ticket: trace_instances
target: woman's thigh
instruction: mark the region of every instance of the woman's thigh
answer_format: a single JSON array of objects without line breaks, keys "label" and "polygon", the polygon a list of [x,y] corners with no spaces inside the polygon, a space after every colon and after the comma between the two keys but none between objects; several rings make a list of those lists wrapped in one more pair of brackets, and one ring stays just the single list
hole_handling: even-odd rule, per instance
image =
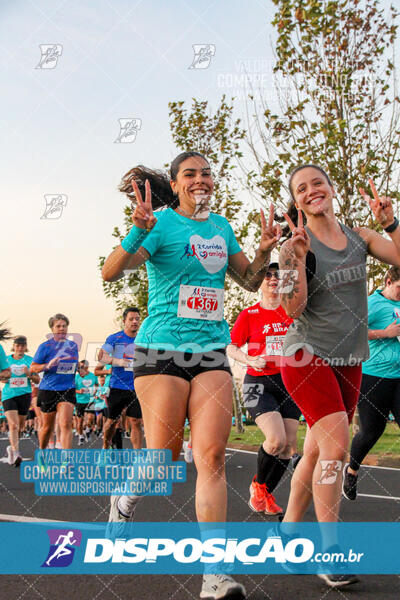
[{"label": "woman's thigh", "polygon": [[229,373],[217,370],[201,373],[192,380],[188,409],[188,417],[190,422],[193,452],[194,456],[211,451],[216,455],[223,455],[232,425],[232,408],[233,404],[232,387],[232,378]]},{"label": "woman's thigh", "polygon": [[178,457],[182,444],[184,423],[186,418],[188,402],[191,388],[190,383],[183,378],[167,375],[148,375],[135,378],[135,388],[141,407],[144,427],[146,438],[147,448],[166,448],[172,450],[174,459]]}]

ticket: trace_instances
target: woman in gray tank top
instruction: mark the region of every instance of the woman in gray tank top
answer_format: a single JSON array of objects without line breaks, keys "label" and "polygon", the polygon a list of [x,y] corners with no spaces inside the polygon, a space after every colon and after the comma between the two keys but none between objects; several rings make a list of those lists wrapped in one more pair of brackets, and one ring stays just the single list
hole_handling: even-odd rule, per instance
[{"label": "woman in gray tank top", "polygon": [[[292,478],[290,498],[284,520],[290,522],[301,521],[313,498],[318,522],[336,522],[338,518],[341,494],[342,468],[349,444],[349,425],[357,403],[361,379],[361,362],[368,358],[366,260],[368,254],[386,263],[400,266],[400,229],[394,216],[390,199],[379,196],[371,180],[372,199],[360,188],[375,217],[389,235],[390,240],[367,228],[351,229],[337,221],[333,207],[334,189],[328,176],[319,166],[303,165],[292,173],[289,183],[293,207],[297,212],[297,225],[285,214],[292,235],[282,246],[280,254],[280,269],[286,272],[285,285],[282,289],[282,306],[294,321],[287,333],[284,345],[284,357],[281,372],[286,388],[303,413],[308,425],[303,455]],[[343,574],[321,576],[330,587],[339,587],[357,581],[355,576]],[[307,219],[307,225],[303,226],[303,212]]]}]

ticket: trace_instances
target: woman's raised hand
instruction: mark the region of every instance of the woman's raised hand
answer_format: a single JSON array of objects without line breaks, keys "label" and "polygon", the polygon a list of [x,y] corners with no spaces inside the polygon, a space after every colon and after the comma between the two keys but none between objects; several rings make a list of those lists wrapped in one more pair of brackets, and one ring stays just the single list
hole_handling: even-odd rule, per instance
[{"label": "woman's raised hand", "polygon": [[152,205],[150,184],[147,179],[145,183],[145,199],[143,199],[136,182],[133,178],[131,181],[132,188],[135,194],[136,204],[132,214],[132,221],[134,225],[140,228],[149,230],[153,228],[157,221],[156,217],[154,217]]},{"label": "woman's raised hand", "polygon": [[301,259],[305,257],[307,253],[310,249],[310,239],[304,227],[303,222],[303,218],[302,211],[298,208],[298,224],[296,227],[295,225],[287,213],[284,213],[284,217],[287,222],[293,236],[288,240],[295,254],[296,258]]},{"label": "woman's raised hand", "polygon": [[268,223],[267,225],[266,219],[264,213],[262,209],[260,210],[261,224],[261,236],[259,248],[262,252],[267,252],[273,250],[276,246],[282,234],[281,226],[277,224],[274,225],[274,207],[271,202],[269,214]]},{"label": "woman's raised hand", "polygon": [[367,194],[363,188],[359,188],[359,190],[364,199],[368,202],[376,220],[381,226],[385,228],[391,225],[394,221],[394,216],[392,202],[390,198],[385,196],[379,196],[375,186],[373,180],[369,178],[369,184],[373,194],[373,199]]}]

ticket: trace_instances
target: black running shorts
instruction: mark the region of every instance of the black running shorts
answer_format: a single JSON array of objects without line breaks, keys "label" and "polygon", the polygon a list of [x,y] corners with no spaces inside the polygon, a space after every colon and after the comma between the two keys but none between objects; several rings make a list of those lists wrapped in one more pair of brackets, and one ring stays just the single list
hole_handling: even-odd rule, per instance
[{"label": "black running shorts", "polygon": [[11,398],[3,400],[3,407],[5,412],[9,410],[13,410],[18,411],[18,415],[25,416],[29,413],[28,412],[31,401],[31,393],[23,394]]},{"label": "black running shorts", "polygon": [[275,411],[280,413],[283,418],[289,418],[297,420],[300,418],[301,412],[286,390],[281,377],[280,373],[268,376],[253,376],[246,373],[243,384],[243,388],[244,406],[254,420],[262,414]]},{"label": "black running shorts", "polygon": [[134,367],[134,372],[135,378],[147,375],[170,375],[185,379],[190,382],[193,378],[202,373],[217,370],[225,371],[232,375],[225,348],[215,350],[203,353],[198,353],[155,350],[136,346],[135,350]]},{"label": "black running shorts", "polygon": [[47,413],[56,412],[58,404],[64,402],[68,402],[74,405],[76,404],[76,395],[74,387],[69,389],[60,391],[56,390],[45,390],[39,389],[38,398],[38,407],[39,405],[43,413]]},{"label": "black running shorts", "polygon": [[126,416],[140,419],[142,416],[141,408],[136,394],[134,390],[127,390],[116,388],[110,388],[110,392],[106,401],[107,403],[107,418],[115,420],[119,418],[126,407]]}]

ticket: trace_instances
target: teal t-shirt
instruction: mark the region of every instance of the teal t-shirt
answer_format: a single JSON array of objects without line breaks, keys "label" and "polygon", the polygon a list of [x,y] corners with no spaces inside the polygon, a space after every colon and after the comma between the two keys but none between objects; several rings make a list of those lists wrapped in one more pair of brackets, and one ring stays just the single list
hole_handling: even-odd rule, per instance
[{"label": "teal t-shirt", "polygon": [[229,325],[223,318],[223,291],[229,256],[241,251],[229,222],[222,216],[211,213],[207,221],[199,222],[176,213],[172,208],[156,212],[157,223],[141,244],[149,253],[150,257],[146,262],[149,285],[148,316],[144,321],[135,340],[137,346],[193,352],[203,352],[225,347],[230,341]]},{"label": "teal t-shirt", "polygon": [[76,390],[85,389],[89,391],[84,394],[76,394],[77,403],[84,404],[91,402],[91,396],[93,396],[94,392],[93,388],[98,382],[97,378],[94,374],[89,372],[83,379],[80,374],[76,372],[75,378]]},{"label": "teal t-shirt", "polygon": [[107,406],[104,396],[108,397],[110,390],[109,386],[105,385],[103,386],[99,386],[97,389],[95,397],[95,402],[94,407],[96,411],[104,410]]},{"label": "teal t-shirt", "polygon": [[[369,375],[385,378],[400,378],[400,342],[397,337],[392,338],[381,338],[373,340],[369,340],[370,357],[362,366],[362,372]],[[400,320],[400,301],[393,301],[386,298],[382,295],[382,290],[376,290],[368,299],[368,329],[384,329],[397,318]]]},{"label": "teal t-shirt", "polygon": [[6,354],[3,348],[0,343],[0,371],[4,370],[8,368],[8,364]]},{"label": "teal t-shirt", "polygon": [[12,355],[7,355],[7,365],[11,370],[11,376],[9,381],[4,386],[2,394],[2,399],[5,400],[26,394],[30,394],[32,390],[31,383],[28,377],[24,372],[24,366],[29,368],[33,361],[32,357],[25,355],[20,360],[14,359]]}]

